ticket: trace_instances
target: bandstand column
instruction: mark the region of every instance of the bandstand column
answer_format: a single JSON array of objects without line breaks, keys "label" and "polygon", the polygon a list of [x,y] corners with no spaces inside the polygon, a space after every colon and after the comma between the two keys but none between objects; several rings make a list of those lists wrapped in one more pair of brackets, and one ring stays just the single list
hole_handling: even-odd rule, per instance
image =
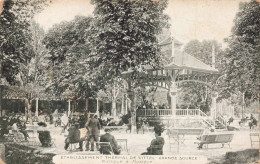
[{"label": "bandstand column", "polygon": [[69,98],[68,103],[68,117],[70,115],[71,111],[71,100]]},{"label": "bandstand column", "polygon": [[217,115],[216,109],[217,105],[216,101],[217,103],[216,99],[217,101],[218,93],[217,92],[213,92],[212,95],[212,100],[210,112],[210,116],[214,119],[216,119],[216,113]]},{"label": "bandstand column", "polygon": [[171,87],[170,85],[170,90],[171,104],[172,115],[175,116],[176,114],[176,101],[177,91],[177,87],[175,82],[172,82]]},{"label": "bandstand column", "polygon": [[96,98],[97,104],[96,114],[99,118],[99,100],[100,99]]},{"label": "bandstand column", "polygon": [[39,114],[38,109],[38,100],[40,99],[36,98],[36,105],[35,116],[38,117],[38,112]]}]

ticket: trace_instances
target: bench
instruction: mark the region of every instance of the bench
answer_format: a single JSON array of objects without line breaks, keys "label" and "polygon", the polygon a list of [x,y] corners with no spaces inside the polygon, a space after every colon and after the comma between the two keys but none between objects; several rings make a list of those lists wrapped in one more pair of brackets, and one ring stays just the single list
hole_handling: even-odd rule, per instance
[{"label": "bench", "polygon": [[170,150],[172,150],[172,148],[175,144],[176,142],[178,145],[178,152],[179,150],[179,146],[180,144],[184,144],[185,140],[185,135],[194,135],[198,136],[203,134],[204,130],[205,129],[197,128],[169,128],[168,130],[167,128],[167,133],[169,140]]},{"label": "bench", "polygon": [[118,130],[127,130],[127,126],[103,126],[103,129],[111,129],[111,131]]},{"label": "bench", "polygon": [[200,128],[171,128],[167,130],[167,134],[170,135],[202,135],[204,131],[204,129]]},{"label": "bench", "polygon": [[234,134],[209,134],[207,135],[203,135],[200,137],[200,141],[198,142],[196,142],[194,143],[199,145],[199,148],[202,148],[203,145],[206,145],[206,148],[208,148],[208,145],[211,144],[215,144],[219,143],[222,144],[222,149],[224,146],[224,144],[228,144],[230,148],[230,142],[232,141]]}]

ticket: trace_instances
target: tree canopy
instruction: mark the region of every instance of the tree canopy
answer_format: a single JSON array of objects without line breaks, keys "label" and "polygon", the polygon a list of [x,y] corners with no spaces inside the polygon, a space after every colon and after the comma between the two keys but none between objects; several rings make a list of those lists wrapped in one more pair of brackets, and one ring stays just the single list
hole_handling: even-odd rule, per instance
[{"label": "tree canopy", "polygon": [[145,65],[153,65],[157,64],[159,60],[158,53],[160,50],[158,46],[158,41],[157,36],[167,24],[168,17],[163,12],[167,5],[167,0],[156,1],[138,0],[140,1],[118,0],[105,0],[101,1],[97,0],[92,0],[92,2],[95,6],[92,30],[93,35],[91,35],[90,41],[92,48],[91,55],[94,56],[91,60],[91,67],[95,72],[99,82],[107,82],[115,77],[120,76],[122,72],[129,69],[136,70]]},{"label": "tree canopy", "polygon": [[3,10],[0,16],[0,44],[1,42],[0,49],[1,47],[0,57],[3,67],[3,75],[7,78],[8,82],[14,83],[14,76],[19,72],[18,65],[21,63],[27,63],[35,53],[33,49],[31,44],[32,34],[29,28],[34,15],[38,12],[42,10],[43,7],[47,4],[45,0],[40,0],[32,1],[28,0],[20,1],[9,0],[5,0],[3,4]]},{"label": "tree canopy", "polygon": [[259,2],[255,0],[252,0],[249,2],[240,3],[239,10],[234,20],[234,25],[232,29],[232,33],[230,37],[226,39],[227,44],[228,42],[228,47],[226,51],[225,62],[225,74],[226,76],[223,82],[227,84],[226,91],[237,94],[238,92],[244,94],[245,98],[250,99],[256,99],[259,95],[259,78],[260,56],[259,54],[260,50],[260,6]]},{"label": "tree canopy", "polygon": [[69,22],[63,22],[55,26],[49,30],[44,39],[44,43],[46,47],[49,51],[50,55],[49,59],[51,63],[49,69],[49,77],[51,82],[47,88],[57,95],[62,96],[73,98],[77,99],[90,97],[94,95],[95,86],[93,81],[91,81],[91,77],[89,67],[89,57],[91,49],[89,42],[89,35],[91,35],[90,29],[92,18],[90,17],[77,16],[75,19]]}]

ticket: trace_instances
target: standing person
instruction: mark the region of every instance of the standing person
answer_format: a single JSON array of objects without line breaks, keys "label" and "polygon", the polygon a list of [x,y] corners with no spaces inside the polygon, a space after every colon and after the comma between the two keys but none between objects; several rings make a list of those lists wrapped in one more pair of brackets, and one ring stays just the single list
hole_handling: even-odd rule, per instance
[{"label": "standing person", "polygon": [[[99,136],[101,127],[99,122],[98,119],[94,118],[94,114],[91,114],[89,119],[86,124],[86,128],[88,129],[88,136],[86,145],[86,149],[88,152],[89,148],[89,143],[91,140],[91,151],[94,151],[94,141],[97,142],[99,142]],[[99,149],[98,146],[98,144],[96,144],[97,151]]]}]

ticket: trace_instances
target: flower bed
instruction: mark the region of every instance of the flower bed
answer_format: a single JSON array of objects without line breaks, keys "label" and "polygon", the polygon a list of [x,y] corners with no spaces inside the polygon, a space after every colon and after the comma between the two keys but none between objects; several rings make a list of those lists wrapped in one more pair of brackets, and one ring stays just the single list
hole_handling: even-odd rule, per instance
[{"label": "flower bed", "polygon": [[6,163],[9,164],[53,164],[52,159],[54,155],[55,154],[40,154],[35,148],[31,148],[26,146],[15,144],[6,144]]}]

